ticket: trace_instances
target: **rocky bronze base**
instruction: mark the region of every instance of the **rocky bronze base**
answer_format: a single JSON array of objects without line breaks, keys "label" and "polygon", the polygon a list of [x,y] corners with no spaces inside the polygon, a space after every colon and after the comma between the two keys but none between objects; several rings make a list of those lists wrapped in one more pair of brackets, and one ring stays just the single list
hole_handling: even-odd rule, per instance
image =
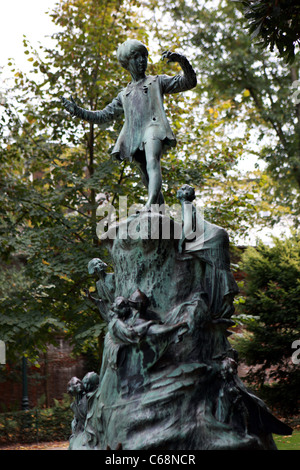
[{"label": "rocky bronze base", "polygon": [[[118,225],[114,238],[102,240],[110,248],[115,272],[107,275],[101,268],[93,270],[98,276],[97,289],[101,300],[97,300],[100,312],[108,325],[100,374],[91,374],[82,381],[70,384],[70,392],[75,396],[73,430],[70,440],[70,450],[96,449],[101,450],[121,448],[125,450],[185,450],[276,449],[272,434],[291,434],[291,429],[273,416],[262,401],[247,390],[237,375],[238,359],[228,340],[232,324],[233,298],[237,291],[235,282],[228,266],[228,237],[223,229],[204,223],[203,245],[192,253],[178,251],[180,227],[163,215],[155,213],[140,213]],[[125,239],[124,234],[132,222],[136,223],[136,232],[145,236]],[[162,231],[170,226],[170,236],[165,238]]]}]

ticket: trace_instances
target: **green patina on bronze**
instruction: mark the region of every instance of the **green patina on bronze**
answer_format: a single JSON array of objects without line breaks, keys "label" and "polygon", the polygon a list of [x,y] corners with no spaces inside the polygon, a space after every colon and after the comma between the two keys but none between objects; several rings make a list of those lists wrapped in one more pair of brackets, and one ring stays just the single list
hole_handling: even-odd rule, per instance
[{"label": "green patina on bronze", "polygon": [[[165,450],[239,449],[276,449],[271,433],[290,434],[290,428],[273,417],[263,402],[246,389],[237,374],[237,355],[228,341],[228,328],[232,326],[233,298],[237,288],[227,264],[220,261],[228,259],[227,233],[214,225],[214,237],[205,238],[200,250],[187,252],[184,247],[179,253],[179,240],[172,236],[179,231],[175,223],[163,215],[151,212],[138,214],[123,222],[117,227],[116,239],[106,238],[102,240],[110,250],[115,268],[113,275],[115,288],[113,305],[104,296],[99,309],[108,326],[98,388],[88,400],[85,417],[78,431],[74,431],[70,441],[70,449],[92,449]],[[157,238],[124,239],[117,236],[125,232],[122,224],[129,225],[133,219],[144,228],[153,226],[162,228],[165,223],[171,224],[171,239]],[[213,229],[202,224],[210,235]],[[218,253],[219,259],[212,258],[212,253]]]},{"label": "green patina on bronze", "polygon": [[[272,434],[291,434],[291,429],[274,417],[263,402],[245,388],[237,373],[238,359],[228,340],[234,310],[233,301],[238,289],[230,269],[229,238],[225,230],[204,220],[192,202],[195,197],[194,189],[185,184],[177,191],[182,210],[182,226],[159,212],[144,210],[119,223],[112,231],[104,234],[101,241],[110,251],[114,267],[114,273],[106,273],[106,265],[99,259],[92,259],[88,265],[89,274],[96,276],[97,298],[87,294],[91,301],[95,302],[103,319],[107,325],[102,362],[99,373],[92,372],[81,380],[73,376],[69,384],[69,392],[75,398],[72,407],[74,415],[70,445],[71,450],[97,449],[152,450],[276,449]],[[66,107],[73,115],[99,124],[106,123],[125,113],[125,123],[113,152],[119,158],[133,159],[142,170],[142,177],[148,189],[147,209],[163,200],[161,192],[160,157],[166,146],[175,144],[175,138],[166,120],[161,100],[165,93],[174,93],[192,88],[196,83],[195,74],[186,58],[175,53],[165,53],[166,57],[181,64],[184,75],[147,77],[145,73],[148,53],[144,45],[136,41],[128,41],[118,49],[119,62],[132,74],[132,82],[102,111],[92,112],[81,109],[74,102],[63,100]],[[136,237],[127,236],[133,223]]]},{"label": "green patina on bronze", "polygon": [[140,172],[142,180],[148,191],[148,200],[145,206],[148,210],[152,204],[164,204],[164,199],[161,191],[162,181],[160,162],[161,157],[168,147],[176,145],[176,139],[172,131],[166,116],[163,104],[163,97],[167,94],[183,92],[194,88],[197,83],[196,74],[186,57],[178,53],[167,51],[163,53],[162,58],[172,62],[178,62],[183,70],[183,75],[178,74],[174,76],[163,75],[151,76],[146,76],[148,53],[147,49],[139,40],[128,40],[119,46],[117,56],[121,65],[130,72],[132,80],[103,110],[95,111],[89,111],[79,107],[73,99],[69,100],[62,98],[63,105],[71,115],[99,125],[110,125],[114,120],[125,117],[123,128],[111,153],[118,159],[134,161]]}]

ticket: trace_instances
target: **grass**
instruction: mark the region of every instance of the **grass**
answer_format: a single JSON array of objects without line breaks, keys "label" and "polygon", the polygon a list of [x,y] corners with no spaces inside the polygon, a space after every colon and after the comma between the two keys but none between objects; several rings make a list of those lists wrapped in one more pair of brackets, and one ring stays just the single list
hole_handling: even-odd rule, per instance
[{"label": "grass", "polygon": [[292,435],[290,436],[285,436],[273,435],[275,443],[276,443],[278,450],[300,450],[300,429],[295,429]]}]

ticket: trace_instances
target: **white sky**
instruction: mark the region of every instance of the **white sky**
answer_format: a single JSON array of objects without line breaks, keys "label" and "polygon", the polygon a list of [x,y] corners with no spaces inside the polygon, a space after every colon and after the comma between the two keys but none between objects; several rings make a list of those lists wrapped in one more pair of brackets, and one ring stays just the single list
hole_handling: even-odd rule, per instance
[{"label": "white sky", "polygon": [[54,30],[54,25],[51,20],[50,16],[44,12],[52,10],[57,2],[56,0],[0,0],[0,66],[3,67],[6,75],[6,65],[9,58],[14,58],[18,69],[23,69],[26,65],[27,58],[24,54],[23,39],[24,34],[33,46],[37,46],[38,42],[45,44],[45,36],[53,34]]}]

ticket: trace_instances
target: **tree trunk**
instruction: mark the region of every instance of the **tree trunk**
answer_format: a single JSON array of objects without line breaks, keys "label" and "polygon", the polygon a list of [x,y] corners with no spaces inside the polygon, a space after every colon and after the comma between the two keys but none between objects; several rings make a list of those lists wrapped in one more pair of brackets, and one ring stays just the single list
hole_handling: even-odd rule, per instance
[{"label": "tree trunk", "polygon": [[[293,169],[295,176],[295,177],[300,189],[300,99],[299,102],[295,104],[295,112],[297,121],[296,124],[295,128],[296,134],[296,145],[295,149],[297,153],[294,156],[294,160]],[[296,67],[291,67],[291,78],[292,82],[298,81],[299,77],[298,70]]]}]

